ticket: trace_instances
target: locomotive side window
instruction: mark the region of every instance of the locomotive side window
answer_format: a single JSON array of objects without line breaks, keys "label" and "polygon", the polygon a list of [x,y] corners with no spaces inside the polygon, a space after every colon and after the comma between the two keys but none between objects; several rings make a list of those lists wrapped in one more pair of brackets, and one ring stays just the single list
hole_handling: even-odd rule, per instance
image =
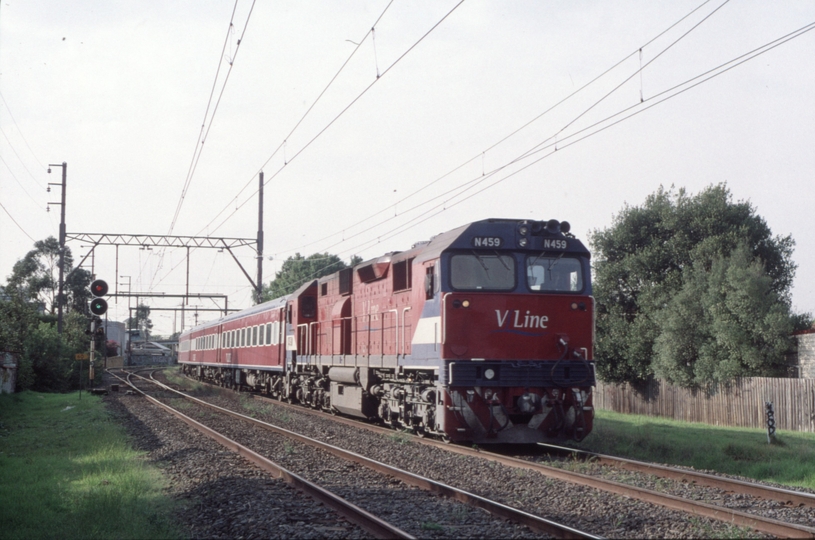
[{"label": "locomotive side window", "polygon": [[392,267],[393,287],[394,292],[397,292],[410,289],[412,281],[412,267],[413,257],[404,261],[394,263]]},{"label": "locomotive side window", "polygon": [[339,293],[342,295],[346,295],[351,294],[352,290],[353,276],[353,268],[347,268],[339,271]]},{"label": "locomotive side window", "polygon": [[583,290],[582,271],[580,260],[574,258],[558,256],[552,257],[541,254],[536,256],[531,255],[527,257],[526,266],[527,285],[531,291],[559,292],[577,292]]},{"label": "locomotive side window", "polygon": [[502,255],[495,253],[483,253],[473,252],[469,254],[454,254],[451,259],[450,274],[452,287],[458,290],[513,290],[515,286],[515,259],[509,255]]}]

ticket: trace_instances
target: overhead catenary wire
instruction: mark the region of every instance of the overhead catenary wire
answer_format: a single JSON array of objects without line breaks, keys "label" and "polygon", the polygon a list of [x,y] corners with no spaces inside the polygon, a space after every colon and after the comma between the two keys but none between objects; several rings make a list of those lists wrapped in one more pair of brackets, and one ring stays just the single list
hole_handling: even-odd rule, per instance
[{"label": "overhead catenary wire", "polygon": [[[393,204],[401,204],[462,169],[476,160],[482,158],[482,168],[484,155],[510,139],[603,78],[619,67],[632,57],[636,55],[698,11],[712,0],[706,0],[665,29],[576,90],[543,111],[494,143],[469,159],[400,199]],[[388,205],[370,215],[355,222],[343,228],[342,233],[365,223],[390,209],[392,205]],[[282,253],[288,253],[301,250],[329,239],[341,233],[339,231],[295,248],[283,250]],[[411,210],[409,209],[401,211],[402,215]],[[343,239],[345,240],[358,235],[359,233]],[[333,245],[326,248],[330,249]]]},{"label": "overhead catenary wire", "polygon": [[[238,197],[253,183],[258,173],[265,168],[278,153],[283,149],[285,155],[285,150],[287,142],[324,96],[347,66],[351,60],[360,49],[370,35],[372,35],[373,30],[391,6],[395,0],[391,0],[382,11],[372,26],[358,43],[348,40],[356,46],[345,60],[337,71],[303,114],[271,154],[242,187],[238,192],[236,196],[230,199],[230,204],[225,205],[201,231],[205,230],[219,218],[226,210],[230,208],[232,201],[237,201]],[[284,165],[290,162],[284,154]],[[239,211],[239,207],[236,203],[235,212]],[[258,192],[254,192],[249,198],[253,197]]]},{"label": "overhead catenary wire", "polygon": [[[634,56],[641,50],[654,42],[711,1],[706,0],[680,19],[614,64],[599,75],[518,128],[489,147],[440,177],[432,181],[398,201],[397,204],[402,203],[441,180],[451,175],[498,146],[591,85],[595,83]],[[726,0],[658,53],[650,62],[625,78],[624,82],[616,85],[613,89],[580,113],[554,134],[504,165],[494,170],[488,175],[482,170],[483,181],[492,175],[524,158],[526,153],[534,152],[535,148],[553,139],[557,140],[558,135],[569,127],[620,88],[663,54],[687,36],[726,4],[730,1]],[[327,251],[351,239],[366,233],[397,218],[458,190],[462,189],[479,179],[475,178],[469,181],[454,187],[440,194],[420,202],[396,215],[384,219],[354,234],[345,235],[346,231],[366,222],[389,209],[390,205],[367,217],[343,229],[343,239],[322,249]],[[297,248],[283,251],[283,253],[299,250],[337,235],[336,233]]]},{"label": "overhead catenary wire", "polygon": [[[287,141],[302,123],[316,105],[339,76],[367,38],[371,32],[369,29],[359,43],[355,43],[356,47],[306,111],[271,155],[239,191],[237,195],[216,215],[211,222],[196,234],[200,234],[210,226],[224,211],[230,207],[232,201],[237,199],[240,195],[253,181],[257,175],[274,157],[281,149],[285,149]],[[395,0],[391,0],[375,21],[374,26],[380,21]],[[165,277],[169,275],[178,265],[178,264],[171,268]],[[159,266],[154,277],[161,269]],[[240,208],[236,205],[235,212]],[[161,283],[164,278],[161,278],[158,283]]]},{"label": "overhead catenary wire", "polygon": [[0,160],[9,172],[9,173],[14,179],[23,191],[31,200],[38,208],[43,209],[37,201],[33,197],[14,173],[6,161],[0,155]]},{"label": "overhead catenary wire", "polygon": [[[222,85],[214,106],[212,104],[224,59],[227,45],[234,30],[234,20],[239,0],[235,0],[230,20],[213,82],[205,111],[204,117],[182,190],[176,209],[167,234],[171,236],[173,232],[200,159],[204,144],[208,136],[225,90],[241,44],[245,36],[248,25],[255,6],[255,0],[253,0],[242,31],[241,36],[238,40]],[[160,271],[163,264],[163,259],[166,249],[162,248],[156,270],[151,278],[148,290],[154,290],[153,282]],[[210,117],[210,107],[213,111]]]},{"label": "overhead catenary wire", "polygon": [[[31,155],[43,171],[46,170],[46,166],[42,163],[32,149],[24,135],[20,129],[18,124],[11,110],[1,91],[0,94],[0,100],[2,100],[5,107],[20,136]],[[30,172],[26,166],[26,170],[35,182],[39,183],[34,176]],[[24,161],[19,156],[17,156],[21,163]],[[14,155],[17,155],[16,150]]]},{"label": "overhead catenary wire", "polygon": [[[683,82],[669,89],[647,98],[642,98],[638,104],[624,109],[584,129],[558,138],[558,151],[565,149],[645,111],[696,87],[711,79],[720,75],[813,29],[813,25],[807,25],[796,31],[753,50]],[[524,165],[522,169],[513,171],[459,200],[448,199],[445,203],[434,208],[435,212],[431,215],[426,214],[420,222],[425,221],[453,206],[459,204],[534,165],[553,154],[539,155],[546,150],[551,150],[554,146],[554,142],[545,147],[541,142],[541,148],[536,147],[518,156],[525,158],[537,155],[537,159]],[[393,229],[380,234],[376,241],[382,241],[411,227],[407,227],[400,230]],[[349,249],[358,249],[358,245]],[[368,244],[376,242],[372,239]],[[415,222],[412,226],[419,225]]]},{"label": "overhead catenary wire", "polygon": [[32,236],[17,222],[11,214],[5,207],[1,202],[0,206],[12,221],[32,242],[36,242]]},{"label": "overhead catenary wire", "polygon": [[[597,81],[620,65],[628,59],[638,54],[641,49],[649,45],[667,33],[711,1],[712,0],[706,0],[704,2],[664,30],[630,53],[625,57],[596,77],[565,98],[521,126],[486,149],[455,168],[449,172],[398,201],[397,204],[405,201],[435,183],[459,170],[468,164],[479,158],[485,152],[494,148],[533,123],[536,120],[542,117],[559,105]],[[625,79],[627,81],[634,77],[650,64],[652,63],[670,48],[683,39],[725,5],[730,1],[726,0],[704,17],[665,48],[644,66]],[[344,243],[351,239],[366,233],[397,218],[399,216],[390,216],[390,217],[380,221],[360,232],[348,235],[344,235],[342,240],[320,249],[319,251],[328,251],[335,247]],[[479,183],[477,178],[455,187],[441,194],[419,203],[407,209],[402,211],[400,215],[404,215],[446,195],[459,190],[468,191],[467,186],[474,182]],[[547,138],[543,142],[534,146],[508,163],[490,172],[492,173],[482,175],[481,181],[485,180],[509,166],[524,158],[525,154],[534,153],[535,148],[557,136],[557,134]],[[622,87],[622,84],[618,84],[613,90],[594,103],[558,131],[559,134],[575,123],[581,117],[591,110],[615,91]],[[343,234],[349,229],[367,221],[389,209],[392,205],[388,205],[387,207],[356,223],[343,229]],[[298,251],[304,248],[318,243],[322,240],[318,240],[301,247],[289,250],[284,250],[283,253],[288,253],[292,251]],[[248,202],[247,198],[235,211]],[[324,238],[325,239],[336,236],[337,232]],[[354,250],[362,246],[359,245],[349,249]],[[372,241],[361,245],[376,243]],[[226,220],[223,221],[219,227],[224,224]],[[432,207],[431,211],[438,207]],[[378,237],[377,242],[382,240]],[[277,171],[279,174],[282,168]],[[420,217],[425,214],[420,214]]]},{"label": "overhead catenary wire", "polygon": [[[511,163],[516,163],[519,158],[527,158],[546,149],[551,149],[550,153],[546,154],[458,201],[453,200],[457,195],[446,200],[409,221],[378,235],[376,239],[367,241],[339,253],[357,252],[397,235],[485,191],[527,169],[554,154],[595,135],[698,86],[714,78],[787,42],[815,29],[815,21],[783,36],[728,61],[653,96],[624,109],[560,140],[532,152],[523,154],[511,162],[490,172],[484,177],[479,176],[468,182],[469,186],[464,191],[471,189],[483,182]],[[626,113],[631,113],[621,118],[616,118]]]},{"label": "overhead catenary wire", "polygon": [[[380,80],[413,50],[417,46],[452,14],[457,8],[463,4],[465,0],[461,0],[451,9],[423,35],[409,47],[381,73],[380,77],[376,78],[355,97],[314,136],[289,159],[287,164],[285,164],[278,169],[264,181],[264,186],[266,185],[279,175],[285,168],[290,163],[310,146],[338,120],[349,110]],[[228,215],[223,221],[212,230],[216,231],[226,223],[235,213],[252,199],[258,192],[256,189],[249,197],[237,206],[235,210]],[[202,230],[202,231],[208,228],[215,220],[211,220]]]},{"label": "overhead catenary wire", "polygon": [[[461,0],[424,34],[383,71],[380,76],[372,82],[296,153],[279,169],[264,182],[264,186],[280,173],[286,165],[296,158],[318,138],[347,111],[383,76],[397,64],[420,43],[466,0]],[[257,194],[256,189],[244,202],[236,206],[234,210],[215,228],[210,232],[215,232],[221,227],[250,200]],[[331,85],[353,55],[352,53],[309,109],[310,111],[319,99]],[[212,220],[195,235],[200,234],[209,228],[224,211],[231,206],[232,198],[229,204]],[[288,136],[284,140],[260,168],[260,170],[271,161],[276,153],[285,146]],[[392,0],[386,7],[372,27],[373,29],[393,2]],[[358,50],[364,40],[372,32],[369,30],[354,51]],[[240,191],[242,191],[254,180],[255,174]],[[305,116],[292,128],[292,132],[301,124]],[[168,276],[179,265],[175,265],[164,277]],[[157,284],[161,282],[164,278],[160,278]]]}]

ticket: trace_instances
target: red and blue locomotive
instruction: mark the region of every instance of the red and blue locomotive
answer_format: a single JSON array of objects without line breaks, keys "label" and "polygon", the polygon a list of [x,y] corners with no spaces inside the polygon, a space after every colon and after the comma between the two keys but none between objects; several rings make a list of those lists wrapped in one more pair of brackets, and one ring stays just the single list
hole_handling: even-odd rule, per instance
[{"label": "red and blue locomotive", "polygon": [[569,437],[580,440],[591,431],[593,419],[592,389],[596,382],[593,355],[594,313],[588,249],[570,233],[567,222],[490,219],[469,224],[417,244],[407,251],[390,253],[302,285],[295,293],[190,329],[180,337],[179,363],[186,374],[227,386],[249,389],[317,408],[378,421],[455,441],[484,443],[530,443]]}]

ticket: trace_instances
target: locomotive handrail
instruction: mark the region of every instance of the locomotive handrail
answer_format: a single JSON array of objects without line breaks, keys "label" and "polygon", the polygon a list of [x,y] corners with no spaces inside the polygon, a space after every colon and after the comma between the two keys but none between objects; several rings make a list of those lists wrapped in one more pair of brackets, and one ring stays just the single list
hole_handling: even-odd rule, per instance
[{"label": "locomotive handrail", "polygon": [[446,299],[451,293],[448,292],[443,295],[441,300],[442,304],[441,333],[441,341],[440,346],[443,346],[446,342],[446,330],[447,308],[447,304]]},{"label": "locomotive handrail", "polygon": [[[395,333],[394,350],[394,354],[398,356],[399,338],[399,317],[398,308],[388,310],[383,313],[394,313],[395,317],[394,326]],[[382,326],[381,353],[384,359],[385,353],[386,355],[385,348],[385,320],[383,316],[382,321]]]},{"label": "locomotive handrail", "polygon": [[411,310],[411,306],[406,306],[408,307],[403,308],[402,317],[402,355],[403,357],[407,355],[406,350],[406,329],[405,331],[407,317],[406,316],[407,311]]}]

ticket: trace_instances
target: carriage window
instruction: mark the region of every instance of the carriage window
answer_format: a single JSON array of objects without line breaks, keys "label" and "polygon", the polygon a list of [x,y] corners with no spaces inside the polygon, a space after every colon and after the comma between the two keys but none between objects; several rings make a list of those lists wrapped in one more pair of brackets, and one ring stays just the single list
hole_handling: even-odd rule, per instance
[{"label": "carriage window", "polygon": [[272,338],[272,323],[267,323],[266,326],[266,337],[265,342],[267,345],[271,344]]},{"label": "carriage window", "polygon": [[450,274],[452,287],[458,290],[511,290],[515,288],[515,259],[509,255],[502,255],[495,253],[483,253],[473,252],[469,254],[457,254],[452,256]]},{"label": "carriage window", "polygon": [[581,265],[579,260],[571,257],[545,256],[541,254],[536,256],[531,255],[527,257],[526,266],[527,285],[530,290],[535,291],[558,292],[577,292],[583,289]]},{"label": "carriage window", "polygon": [[256,326],[252,328],[252,343],[250,343],[254,346],[257,345],[258,337],[258,327]]}]

